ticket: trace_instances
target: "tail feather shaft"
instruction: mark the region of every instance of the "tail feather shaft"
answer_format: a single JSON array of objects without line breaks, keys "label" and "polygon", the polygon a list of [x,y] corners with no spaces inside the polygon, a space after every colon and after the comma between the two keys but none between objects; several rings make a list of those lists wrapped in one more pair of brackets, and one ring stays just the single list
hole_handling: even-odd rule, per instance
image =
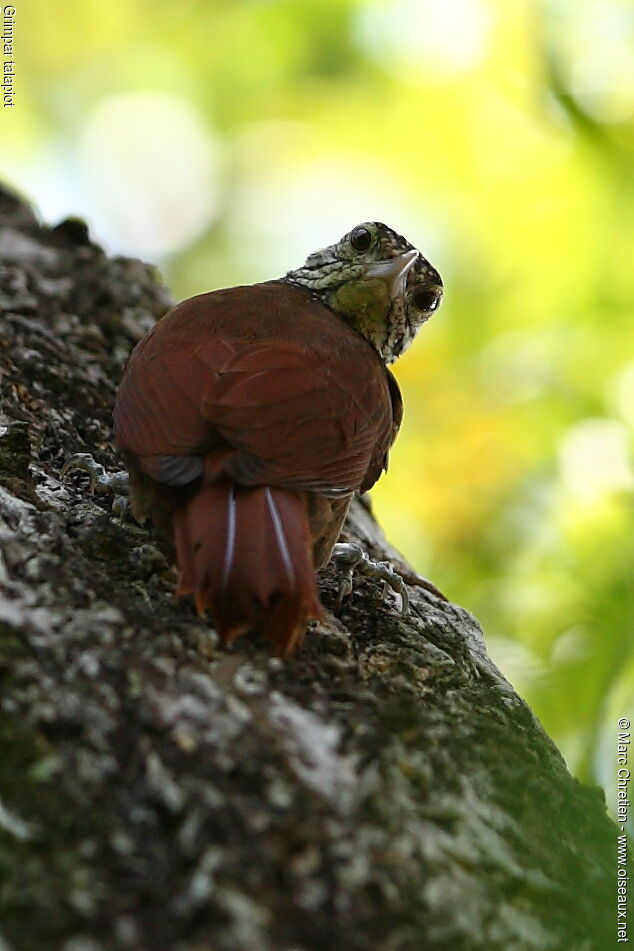
[{"label": "tail feather shaft", "polygon": [[287,656],[301,639],[307,619],[321,617],[321,607],[315,582],[307,504],[304,496],[284,489],[270,487],[242,488],[226,478],[202,487],[174,514],[175,538],[180,579],[177,594],[193,593],[199,611],[209,609],[222,639],[227,644],[247,630],[256,630],[274,642],[279,653]]}]

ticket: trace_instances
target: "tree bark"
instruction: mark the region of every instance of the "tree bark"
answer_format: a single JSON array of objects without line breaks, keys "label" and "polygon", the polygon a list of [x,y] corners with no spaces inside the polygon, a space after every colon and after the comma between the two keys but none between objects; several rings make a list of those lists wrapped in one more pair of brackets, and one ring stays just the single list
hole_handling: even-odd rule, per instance
[{"label": "tree bark", "polygon": [[[153,270],[139,261],[107,256],[91,242],[84,224],[71,219],[52,229],[40,225],[27,204],[5,189],[0,192],[0,945],[1,951],[162,951],[347,951],[597,949],[612,946],[615,936],[615,826],[607,816],[602,792],[576,783],[539,723],[487,656],[480,627],[466,611],[410,584],[411,611],[403,617],[394,594],[381,604],[378,584],[363,578],[338,611],[333,567],[319,578],[327,620],[311,627],[297,656],[282,664],[257,639],[243,638],[230,650],[219,649],[213,629],[173,593],[173,574],[147,528],[113,517],[110,496],[90,494],[85,475],[59,476],[64,461],[76,452],[89,452],[110,471],[122,467],[112,444],[111,413],[116,385],[131,348],[171,302]],[[372,556],[409,570],[387,543],[364,502],[356,501],[345,532]]]}]

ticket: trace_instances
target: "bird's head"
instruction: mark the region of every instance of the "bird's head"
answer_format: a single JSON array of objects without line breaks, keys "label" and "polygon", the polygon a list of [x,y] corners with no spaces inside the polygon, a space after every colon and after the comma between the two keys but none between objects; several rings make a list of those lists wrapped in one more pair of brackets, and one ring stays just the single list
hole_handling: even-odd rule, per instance
[{"label": "bird's head", "polygon": [[355,227],[337,243],[309,255],[302,267],[287,274],[286,281],[310,289],[336,314],[347,321],[368,340],[387,364],[392,363],[411,343],[418,329],[436,310],[442,300],[443,284],[439,274],[407,240],[380,222],[366,222]]}]

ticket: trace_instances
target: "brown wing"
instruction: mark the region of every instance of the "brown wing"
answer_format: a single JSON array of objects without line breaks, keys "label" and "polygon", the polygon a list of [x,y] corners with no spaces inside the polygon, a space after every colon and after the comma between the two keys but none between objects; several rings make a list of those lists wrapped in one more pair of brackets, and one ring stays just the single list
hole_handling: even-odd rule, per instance
[{"label": "brown wing", "polygon": [[389,388],[392,411],[392,426],[390,436],[387,445],[381,442],[376,445],[367,471],[363,482],[360,488],[362,492],[368,491],[380,477],[383,471],[387,471],[389,451],[395,440],[401,425],[403,414],[403,403],[399,385],[391,372],[386,369],[386,376]]},{"label": "brown wing", "polygon": [[370,487],[380,475],[398,424],[400,400],[395,382],[369,344],[303,290],[281,283],[272,283],[217,292],[186,301],[160,322],[132,354],[118,394],[115,421],[118,445],[133,453],[142,469],[159,481],[182,485],[201,475],[204,466],[229,474],[239,483],[279,485],[336,495]]}]

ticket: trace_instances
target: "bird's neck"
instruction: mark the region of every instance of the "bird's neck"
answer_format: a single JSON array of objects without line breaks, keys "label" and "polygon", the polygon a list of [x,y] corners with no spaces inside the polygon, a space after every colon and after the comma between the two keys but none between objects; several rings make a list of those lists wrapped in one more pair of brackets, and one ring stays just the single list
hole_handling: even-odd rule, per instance
[{"label": "bird's neck", "polygon": [[389,337],[389,318],[391,303],[388,287],[384,281],[376,278],[369,278],[365,280],[350,281],[337,288],[327,296],[327,306],[348,323],[370,343],[385,362],[390,356],[384,351]]}]

